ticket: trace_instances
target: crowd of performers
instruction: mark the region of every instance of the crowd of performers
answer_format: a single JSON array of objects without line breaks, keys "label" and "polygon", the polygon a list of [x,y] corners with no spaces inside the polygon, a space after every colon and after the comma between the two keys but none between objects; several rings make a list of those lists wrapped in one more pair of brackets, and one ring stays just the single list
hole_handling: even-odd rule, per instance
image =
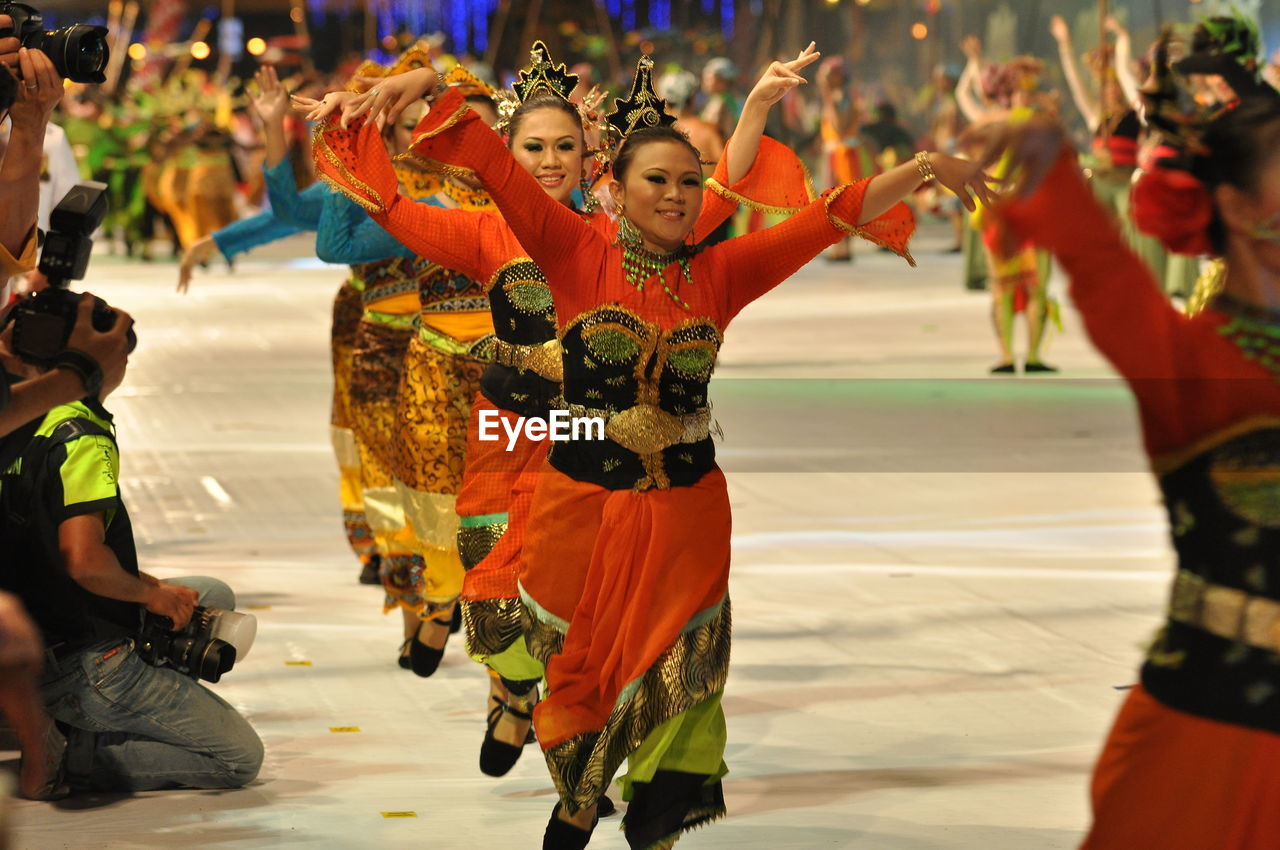
[{"label": "crowd of performers", "polygon": [[[1044,290],[1044,256],[1060,263],[1091,340],[1127,380],[1138,404],[1146,447],[1164,492],[1179,566],[1167,620],[1117,720],[1095,772],[1090,850],[1270,847],[1279,831],[1280,565],[1280,96],[1261,79],[1257,32],[1241,19],[1206,20],[1185,43],[1166,35],[1153,49],[1146,83],[1130,80],[1126,39],[1098,69],[1097,101],[1081,81],[1064,26],[1053,24],[1076,103],[1097,141],[1083,159],[1069,142],[1032,59],[987,64],[976,41],[953,93],[939,85],[933,133],[947,151],[917,152],[884,112],[878,129],[853,132],[842,63],[816,65],[829,188],[816,195],[800,158],[763,132],[820,57],[811,46],[791,61],[771,64],[742,103],[718,91],[711,112],[694,115],[691,78],[668,74],[655,94],[653,62],[641,59],[629,95],[607,108],[537,42],[510,90],[499,91],[460,66],[439,74],[425,48],[413,47],[388,69],[367,62],[340,91],[294,99],[270,67],[260,71],[251,105],[263,124],[266,213],[205,233],[174,224],[192,263],[219,251],[227,258],[286,235],[314,230],[319,258],[350,266],[333,302],[333,430],[346,532],[367,581],[382,584],[385,609],[402,613],[399,665],[427,678],[438,668],[450,632],[462,628],[468,654],[487,668],[491,710],[478,740],[481,771],[501,777],[536,739],[558,791],[543,847],[581,848],[612,805],[606,793],[619,770],[626,838],[633,848],[671,847],[684,831],[723,816],[726,728],[721,702],[730,655],[730,512],[725,479],[716,464],[708,386],[725,330],[737,313],[814,258],[856,237],[906,257],[915,217],[902,202],[930,183],[976,218],[955,235],[983,248],[991,277],[1001,372],[1014,371],[1013,314],[1027,313],[1026,371],[1049,371],[1039,352],[1052,309]],[[482,421],[516,424],[560,410],[605,421],[602,440],[482,440]],[[1167,296],[1191,277],[1176,261],[1216,258],[1192,316]],[[195,132],[188,183],[210,182],[228,147]],[[289,130],[291,108],[317,124],[307,152]],[[743,208],[762,219],[728,240],[723,226]],[[307,156],[323,181],[299,189]],[[994,197],[995,179],[1006,178],[1007,199]]]}]

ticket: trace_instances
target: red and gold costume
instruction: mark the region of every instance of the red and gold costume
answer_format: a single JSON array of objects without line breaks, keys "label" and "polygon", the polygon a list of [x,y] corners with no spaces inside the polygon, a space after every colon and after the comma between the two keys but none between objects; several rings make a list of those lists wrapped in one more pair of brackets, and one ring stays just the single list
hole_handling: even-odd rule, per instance
[{"label": "red and gold costume", "polygon": [[[437,103],[417,130],[416,152],[479,176],[505,217],[486,225],[480,243],[515,238],[544,272],[555,301],[566,405],[573,414],[606,419],[605,440],[556,442],[542,468],[531,500],[519,585],[528,613],[525,637],[532,655],[545,662],[549,694],[537,707],[535,726],[563,804],[570,813],[595,804],[624,760],[632,760],[623,795],[632,801],[625,825],[633,847],[669,847],[684,830],[722,816],[724,720],[719,701],[727,673],[730,621],[727,590],[730,520],[726,482],[714,459],[707,387],[725,327],[741,308],[779,283],[826,247],[853,232],[903,252],[914,222],[901,204],[872,223],[857,228],[865,183],[840,187],[808,205],[782,225],[683,256],[637,287],[628,282],[613,222],[587,220],[551,199],[512,158],[500,139],[450,94]],[[394,174],[361,168],[368,206],[407,218],[411,206],[395,201]],[[347,170],[366,161],[377,138],[334,129],[326,134]],[[354,191],[349,175],[331,172]]]},{"label": "red and gold costume", "polygon": [[1280,525],[1280,316],[1220,296],[1192,318],[1170,306],[1146,265],[1130,251],[1082,180],[1073,157],[1065,153],[1033,197],[1006,208],[1002,217],[1021,234],[1054,252],[1071,279],[1071,294],[1094,344],[1126,379],[1137,401],[1146,451],[1162,489],[1179,566],[1165,623],[1149,651],[1140,686],[1130,692],[1095,769],[1092,790],[1094,822],[1084,850],[1125,850],[1144,846],[1168,850],[1247,850],[1275,845],[1280,827]]}]

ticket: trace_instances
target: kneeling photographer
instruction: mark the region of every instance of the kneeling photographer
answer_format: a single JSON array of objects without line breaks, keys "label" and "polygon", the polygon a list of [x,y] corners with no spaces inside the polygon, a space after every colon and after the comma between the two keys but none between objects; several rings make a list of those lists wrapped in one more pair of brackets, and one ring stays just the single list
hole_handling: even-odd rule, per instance
[{"label": "kneeling photographer", "polygon": [[[105,396],[102,373],[89,357],[66,347],[81,307],[80,298],[66,289],[67,281],[82,278],[92,245],[89,237],[106,213],[105,186],[85,183],[71,192],[52,214],[53,226],[39,263],[51,287],[17,304],[5,319],[4,337],[23,367],[38,373],[66,365],[83,380],[85,396],[21,427],[0,441],[0,587],[17,594],[39,628],[47,651],[40,687],[49,716],[39,782],[23,790],[29,796],[53,800],[74,788],[106,790],[150,790],[175,787],[236,788],[255,779],[263,757],[262,743],[243,716],[196,680],[216,681],[252,643],[254,618],[234,613],[234,594],[223,582],[206,577],[160,581],[139,571],[131,525],[119,490],[119,456],[112,417],[100,403]],[[97,331],[109,331],[123,317],[96,299],[89,318]]]}]

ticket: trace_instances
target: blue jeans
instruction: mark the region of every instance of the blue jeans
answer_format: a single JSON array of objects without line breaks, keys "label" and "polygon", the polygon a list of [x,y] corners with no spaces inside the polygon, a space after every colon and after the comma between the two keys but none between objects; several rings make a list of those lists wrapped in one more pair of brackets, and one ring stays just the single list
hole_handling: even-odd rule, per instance
[{"label": "blue jeans", "polygon": [[[251,726],[233,707],[192,678],[170,669],[154,667],[138,657],[131,639],[108,639],[67,656],[45,673],[42,690],[50,716],[72,728],[68,736],[67,781],[75,788],[139,791],[181,787],[200,788],[238,788],[254,780],[263,760],[263,744]],[[170,581],[197,590],[201,606],[234,609],[234,593],[218,579],[195,577]]]}]

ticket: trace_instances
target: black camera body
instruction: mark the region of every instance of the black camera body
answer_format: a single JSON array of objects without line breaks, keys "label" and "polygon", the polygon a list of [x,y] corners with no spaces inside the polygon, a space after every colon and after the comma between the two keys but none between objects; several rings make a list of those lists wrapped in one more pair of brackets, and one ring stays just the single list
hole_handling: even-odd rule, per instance
[{"label": "black camera body", "polygon": [[144,615],[143,626],[135,642],[139,657],[154,666],[171,668],[194,679],[215,683],[234,666],[237,655],[236,647],[230,643],[214,636],[221,610],[197,606],[186,627],[179,631],[173,631],[171,619],[148,612]]},{"label": "black camera body", "polygon": [[40,12],[28,5],[0,0],[0,15],[8,15],[13,21],[12,29],[0,31],[0,37],[17,37],[27,49],[42,51],[49,57],[58,73],[63,77],[78,83],[100,84],[106,81],[105,72],[109,59],[106,27],[77,24],[55,30],[45,30],[43,17]]},{"label": "black camera body", "polygon": [[[70,281],[82,279],[87,269],[93,245],[91,235],[102,222],[108,209],[106,183],[84,182],[71,189],[51,214],[51,230],[46,236],[38,267],[50,281],[48,287],[18,303],[8,317],[14,324],[12,346],[15,354],[30,363],[46,367],[65,349],[76,320],[79,295],[66,289]],[[91,321],[95,330],[108,331],[114,326],[117,314],[102,299],[96,299]],[[136,335],[131,327],[128,333],[128,349],[131,353],[136,345]]]},{"label": "black camera body", "polygon": [[17,87],[18,83],[11,73],[0,74],[0,113],[6,112],[10,108],[17,98]]}]

